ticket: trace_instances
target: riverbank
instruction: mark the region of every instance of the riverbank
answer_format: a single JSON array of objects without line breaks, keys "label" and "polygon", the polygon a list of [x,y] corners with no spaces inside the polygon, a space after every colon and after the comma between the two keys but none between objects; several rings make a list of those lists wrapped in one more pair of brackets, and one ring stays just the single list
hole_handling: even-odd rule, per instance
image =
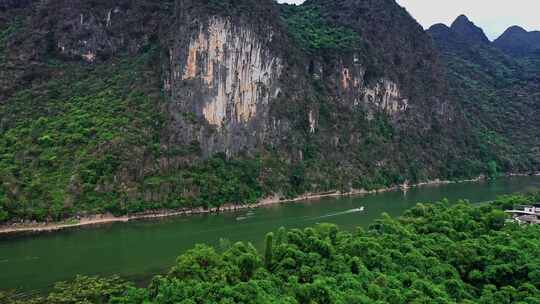
[{"label": "riverbank", "polygon": [[241,210],[257,208],[270,205],[285,203],[289,203],[333,197],[355,196],[380,193],[399,190],[405,190],[416,187],[431,186],[469,182],[476,182],[484,180],[485,176],[480,176],[474,179],[456,181],[442,180],[437,179],[435,180],[413,184],[406,184],[373,190],[365,190],[361,189],[348,192],[333,191],[321,193],[308,193],[298,197],[290,199],[285,199],[279,196],[268,197],[259,201],[258,203],[249,205],[226,205],[219,208],[211,208],[209,209],[199,208],[179,210],[163,210],[150,213],[146,213],[121,216],[114,216],[110,214],[101,214],[75,219],[69,219],[63,222],[49,223],[15,224],[0,226],[0,235],[6,235],[26,233],[32,233],[51,232],[66,229],[86,226],[90,226],[149,219],[156,219],[170,217],[225,212],[232,212]]}]

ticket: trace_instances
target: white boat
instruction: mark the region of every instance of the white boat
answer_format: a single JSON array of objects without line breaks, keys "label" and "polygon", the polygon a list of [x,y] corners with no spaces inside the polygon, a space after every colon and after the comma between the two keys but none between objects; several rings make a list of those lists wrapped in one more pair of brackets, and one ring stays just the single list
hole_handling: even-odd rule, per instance
[{"label": "white boat", "polygon": [[365,208],[363,205],[362,207],[349,210],[351,211],[349,212],[362,212],[366,209]]}]

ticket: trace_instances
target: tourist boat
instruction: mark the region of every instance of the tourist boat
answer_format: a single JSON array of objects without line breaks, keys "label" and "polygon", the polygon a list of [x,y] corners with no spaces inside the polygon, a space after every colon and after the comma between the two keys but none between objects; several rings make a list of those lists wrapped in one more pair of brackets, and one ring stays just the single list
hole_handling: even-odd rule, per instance
[{"label": "tourist boat", "polygon": [[523,224],[540,224],[540,203],[535,203],[537,204],[523,206],[519,206],[520,209],[506,210],[505,212],[512,215],[512,220],[518,223]]}]

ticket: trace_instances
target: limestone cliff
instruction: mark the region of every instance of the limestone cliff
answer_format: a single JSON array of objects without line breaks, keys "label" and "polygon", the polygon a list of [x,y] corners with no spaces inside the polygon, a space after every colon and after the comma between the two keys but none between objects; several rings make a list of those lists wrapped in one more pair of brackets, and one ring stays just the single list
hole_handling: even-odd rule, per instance
[{"label": "limestone cliff", "polygon": [[[169,60],[164,81],[164,87],[171,100],[170,110],[174,117],[172,131],[181,144],[196,140],[201,144],[206,156],[218,152],[236,152],[246,149],[250,149],[264,141],[269,120],[268,110],[270,104],[281,92],[280,81],[283,70],[283,60],[280,55],[272,49],[271,45],[275,43],[276,30],[269,27],[265,33],[258,32],[253,23],[239,20],[230,16],[199,16],[190,20],[190,14],[181,12],[185,14],[176,25],[178,33],[186,34],[174,37],[174,42],[169,48]],[[196,114],[203,126],[193,124],[180,114]],[[181,129],[182,133],[174,132]]]},{"label": "limestone cliff", "polygon": [[0,105],[0,130],[7,134],[0,142],[0,212],[7,210],[8,218],[25,217],[63,216],[79,212],[135,212],[148,209],[220,206],[229,203],[250,203],[269,195],[292,196],[308,192],[373,188],[437,177],[454,177],[480,174],[485,169],[473,150],[470,131],[459,106],[450,95],[444,69],[431,40],[405,10],[391,0],[312,0],[301,6],[278,5],[274,0],[175,0],[161,1],[139,0],[56,0],[16,2],[0,1],[1,42]]}]

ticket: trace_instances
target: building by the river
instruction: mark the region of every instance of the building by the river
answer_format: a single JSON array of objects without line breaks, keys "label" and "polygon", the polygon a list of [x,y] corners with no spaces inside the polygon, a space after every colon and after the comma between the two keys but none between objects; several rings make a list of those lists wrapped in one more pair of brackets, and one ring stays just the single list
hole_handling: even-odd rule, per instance
[{"label": "building by the river", "polygon": [[519,206],[519,209],[511,210],[504,211],[512,215],[513,220],[521,224],[540,224],[540,203],[537,204],[524,206]]}]

